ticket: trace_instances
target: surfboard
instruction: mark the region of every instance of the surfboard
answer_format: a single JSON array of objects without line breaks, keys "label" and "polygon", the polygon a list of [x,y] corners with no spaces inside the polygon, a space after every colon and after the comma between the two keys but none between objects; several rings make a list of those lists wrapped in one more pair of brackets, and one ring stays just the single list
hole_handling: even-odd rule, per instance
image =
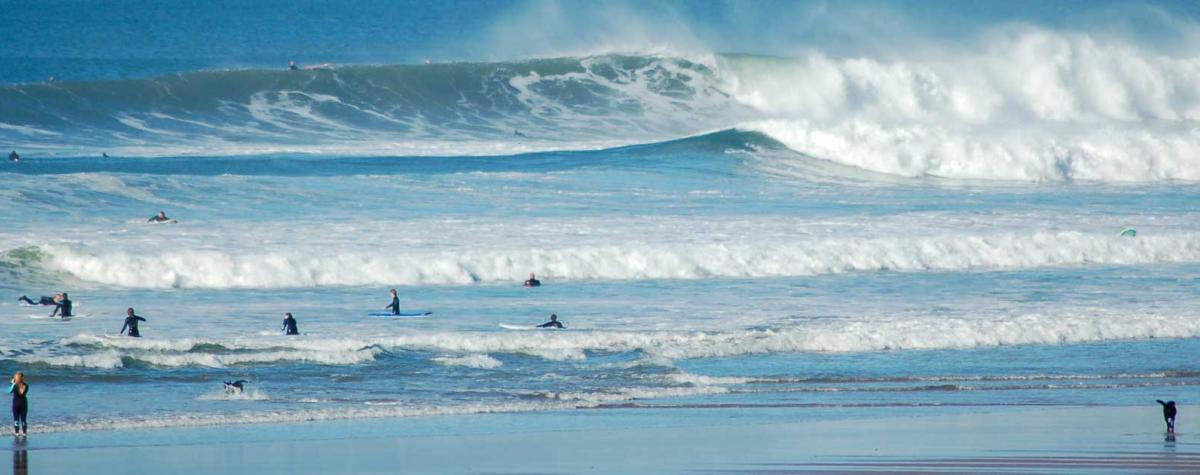
[{"label": "surfboard", "polygon": [[503,323],[499,323],[499,327],[510,330],[534,330],[538,327],[531,325],[518,325]]},{"label": "surfboard", "polygon": [[52,317],[47,314],[43,314],[37,315],[31,314],[27,316],[32,319],[53,320],[57,320],[68,321],[72,319],[79,318],[85,318],[90,316],[90,314],[77,314],[72,315],[71,317],[65,317],[54,316]]},{"label": "surfboard", "polygon": [[423,317],[431,315],[434,312],[428,311],[410,311],[408,312],[400,312],[399,314],[395,314],[388,312],[381,312],[369,313],[368,316],[375,317],[397,317],[402,318],[409,317],[407,318]]}]

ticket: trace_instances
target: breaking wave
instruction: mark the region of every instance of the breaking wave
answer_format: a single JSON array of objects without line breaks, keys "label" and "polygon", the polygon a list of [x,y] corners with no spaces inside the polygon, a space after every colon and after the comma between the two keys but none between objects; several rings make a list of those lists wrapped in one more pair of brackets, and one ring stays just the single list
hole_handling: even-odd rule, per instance
[{"label": "breaking wave", "polygon": [[798,238],[728,243],[640,243],[553,248],[399,252],[386,255],[324,248],[268,251],[245,251],[206,249],[133,252],[94,248],[82,245],[44,245],[23,263],[40,271],[67,275],[83,281],[135,288],[268,288],[371,285],[467,284],[510,281],[533,268],[547,279],[567,280],[747,278],[886,271],[948,271],[1033,268],[1053,266],[1150,264],[1200,262],[1200,233],[1178,232],[1129,239],[1110,235],[1076,232],[1040,232],[1025,234],[1008,233],[862,238]]},{"label": "breaking wave", "polygon": [[132,155],[236,155],[284,152],[377,155],[499,155],[541,150],[573,150],[653,142],[731,129],[764,133],[804,156],[889,175],[987,180],[1140,182],[1200,180],[1200,57],[1187,53],[1171,56],[1126,40],[1012,25],[941,51],[915,51],[899,57],[833,56],[817,51],[788,58],[716,54],[697,59],[652,55],[610,55],[483,63],[337,67],[301,72],[249,70],[195,72],[144,80],[0,85],[0,141],[34,153],[95,156],[101,150]]}]

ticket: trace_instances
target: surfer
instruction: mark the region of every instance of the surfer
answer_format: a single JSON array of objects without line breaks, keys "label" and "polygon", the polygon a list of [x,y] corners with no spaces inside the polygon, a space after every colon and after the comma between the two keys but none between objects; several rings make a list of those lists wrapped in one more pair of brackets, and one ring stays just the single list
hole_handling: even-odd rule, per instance
[{"label": "surfer", "polygon": [[9,155],[8,158],[10,161],[15,163],[20,161],[20,157],[18,153],[14,150],[12,150]]},{"label": "surfer", "polygon": [[161,223],[171,221],[171,218],[168,218],[165,214],[165,212],[160,210],[157,214],[148,219],[148,222],[157,223]]},{"label": "surfer", "polygon": [[23,295],[18,300],[23,303],[27,305],[39,305],[43,306],[50,305],[57,305],[59,298],[60,300],[62,296],[61,292],[53,297],[43,296],[40,297],[39,301],[36,302]]},{"label": "surfer", "polygon": [[1165,402],[1161,400],[1155,400],[1163,406],[1163,416],[1167,426],[1167,432],[1172,434],[1174,433],[1175,419],[1177,414],[1177,410],[1175,401],[1169,401]]},{"label": "surfer", "polygon": [[141,337],[138,327],[138,321],[146,321],[146,319],[136,315],[133,308],[127,308],[127,316],[124,321],[124,324],[121,330],[120,334],[125,334],[128,328],[128,336],[133,337]]},{"label": "surfer", "polygon": [[12,411],[14,420],[13,433],[14,437],[23,436],[27,436],[27,421],[28,403],[27,398],[28,386],[24,379],[23,372],[18,371],[14,375],[10,382],[10,387],[8,392],[12,394]]},{"label": "surfer", "polygon": [[299,69],[295,62],[293,61],[289,61],[288,71],[296,71]]},{"label": "surfer", "polygon": [[241,394],[244,390],[244,385],[250,381],[244,380],[238,380],[233,382],[227,381],[223,382],[226,393],[231,394]]},{"label": "surfer", "polygon": [[58,315],[64,318],[72,317],[72,311],[73,303],[68,299],[68,294],[64,292],[58,300],[54,310],[50,316],[51,317]]},{"label": "surfer", "polygon": [[285,317],[283,320],[283,331],[285,335],[299,335],[297,323],[292,314],[290,313],[285,313]]},{"label": "surfer", "polygon": [[102,152],[102,158],[109,158],[109,156],[106,152]]},{"label": "surfer", "polygon": [[550,314],[550,320],[547,322],[537,326],[539,328],[552,328],[563,329],[564,327],[559,321],[558,323],[558,318],[556,314]]},{"label": "surfer", "polygon": [[392,298],[391,303],[384,309],[390,309],[393,315],[399,315],[400,312],[398,295],[396,289],[390,289],[389,293]]},{"label": "surfer", "polygon": [[526,287],[539,287],[542,283],[536,278],[534,273],[530,273],[528,280],[524,281],[523,286]]}]

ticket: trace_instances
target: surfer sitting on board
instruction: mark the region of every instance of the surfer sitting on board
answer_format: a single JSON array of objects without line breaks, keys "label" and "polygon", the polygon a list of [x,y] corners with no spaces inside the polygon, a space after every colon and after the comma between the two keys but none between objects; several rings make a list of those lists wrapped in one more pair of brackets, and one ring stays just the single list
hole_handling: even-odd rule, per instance
[{"label": "surfer sitting on board", "polygon": [[283,320],[283,331],[285,335],[299,335],[297,323],[292,314],[290,313],[285,313],[285,317]]},{"label": "surfer sitting on board", "polygon": [[68,294],[64,292],[62,294],[50,316],[51,317],[58,315],[64,318],[72,317],[72,302],[68,299]]},{"label": "surfer sitting on board", "polygon": [[138,327],[138,321],[146,321],[146,319],[136,315],[133,308],[127,308],[127,317],[126,317],[122,328],[120,334],[125,334],[128,328],[128,336],[133,337],[141,337]]},{"label": "surfer sitting on board", "polygon": [[165,215],[165,212],[160,210],[156,215],[148,219],[148,222],[156,223],[160,223],[172,221],[173,220]]},{"label": "surfer sitting on board", "polygon": [[537,326],[539,328],[553,328],[562,329],[565,327],[557,320],[558,318],[556,314],[550,314],[550,321]]},{"label": "surfer sitting on board", "polygon": [[291,71],[295,71],[299,69],[295,62],[293,61],[289,61],[289,64],[288,69]]},{"label": "surfer sitting on board", "polygon": [[396,289],[390,289],[389,293],[392,298],[391,303],[384,309],[390,309],[393,315],[399,315],[400,312],[398,295]]},{"label": "surfer sitting on board", "polygon": [[12,151],[11,151],[8,157],[10,161],[15,163],[20,161],[20,157],[18,153],[14,150]]},{"label": "surfer sitting on board", "polygon": [[524,282],[523,285],[525,287],[537,287],[541,285],[540,281],[535,278],[535,273],[529,273],[529,279]]},{"label": "surfer sitting on board", "polygon": [[27,305],[40,305],[44,306],[49,305],[57,305],[58,300],[62,298],[62,294],[60,292],[53,297],[43,296],[40,297],[39,301],[36,302],[23,295],[18,300],[23,303]]}]

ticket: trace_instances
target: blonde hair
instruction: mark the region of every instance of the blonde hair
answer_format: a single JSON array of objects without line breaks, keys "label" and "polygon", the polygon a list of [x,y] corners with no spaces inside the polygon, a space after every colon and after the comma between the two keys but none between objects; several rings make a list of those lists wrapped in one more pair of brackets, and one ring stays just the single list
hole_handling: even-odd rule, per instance
[{"label": "blonde hair", "polygon": [[13,383],[16,384],[25,384],[23,372],[19,371],[14,374],[13,379]]}]

